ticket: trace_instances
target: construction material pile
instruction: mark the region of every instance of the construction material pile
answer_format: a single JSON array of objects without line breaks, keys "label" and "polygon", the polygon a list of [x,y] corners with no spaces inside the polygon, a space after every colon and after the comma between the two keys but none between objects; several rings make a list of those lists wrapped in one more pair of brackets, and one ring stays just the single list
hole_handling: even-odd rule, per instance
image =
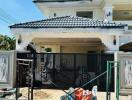
[{"label": "construction material pile", "polygon": [[69,90],[66,95],[61,96],[61,98],[59,99],[64,100],[97,100],[97,86],[94,86],[92,89],[92,91],[86,90],[85,90],[82,88],[74,88],[76,89],[72,88],[69,88]]}]

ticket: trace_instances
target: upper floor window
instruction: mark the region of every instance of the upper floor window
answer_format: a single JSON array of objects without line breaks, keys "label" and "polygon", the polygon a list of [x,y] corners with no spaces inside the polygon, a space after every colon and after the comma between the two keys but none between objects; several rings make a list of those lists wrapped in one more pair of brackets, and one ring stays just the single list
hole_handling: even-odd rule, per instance
[{"label": "upper floor window", "polygon": [[78,11],[77,13],[76,11],[76,16],[80,17],[91,18],[92,20],[93,16],[93,11]]},{"label": "upper floor window", "polygon": [[118,21],[128,21],[132,20],[132,11],[130,10],[117,10],[113,11],[113,20]]},{"label": "upper floor window", "polygon": [[128,30],[132,30],[132,26],[128,26]]}]

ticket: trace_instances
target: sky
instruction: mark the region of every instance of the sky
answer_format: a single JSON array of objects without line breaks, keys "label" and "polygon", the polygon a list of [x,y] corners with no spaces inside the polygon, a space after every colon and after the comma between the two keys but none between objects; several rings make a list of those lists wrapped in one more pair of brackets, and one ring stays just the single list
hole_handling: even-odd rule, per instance
[{"label": "sky", "polygon": [[[7,26],[9,26],[16,23],[32,21],[37,20],[45,19],[45,17],[37,7],[32,1],[33,0],[0,0],[0,34],[11,36],[12,36],[12,32],[11,34],[9,27]],[[2,16],[8,20],[10,20],[10,19],[14,21],[8,22],[8,23],[2,20],[1,19]],[[5,15],[7,14],[8,16]]]}]

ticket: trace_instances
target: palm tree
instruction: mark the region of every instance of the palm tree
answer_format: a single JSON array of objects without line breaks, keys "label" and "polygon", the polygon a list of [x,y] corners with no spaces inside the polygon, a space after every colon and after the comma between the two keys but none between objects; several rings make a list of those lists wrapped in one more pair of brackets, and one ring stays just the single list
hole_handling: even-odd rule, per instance
[{"label": "palm tree", "polygon": [[15,41],[16,41],[14,37],[10,37],[6,35],[5,36],[1,35],[0,36],[0,50],[14,50],[15,48]]}]

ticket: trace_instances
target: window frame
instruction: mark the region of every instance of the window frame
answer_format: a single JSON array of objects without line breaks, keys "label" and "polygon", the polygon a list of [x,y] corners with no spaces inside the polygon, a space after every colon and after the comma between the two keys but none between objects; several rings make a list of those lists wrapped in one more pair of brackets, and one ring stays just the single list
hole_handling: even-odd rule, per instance
[{"label": "window frame", "polygon": [[[76,11],[76,16],[81,17],[93,19],[94,15],[94,13],[91,9],[90,11]],[[92,15],[90,17],[78,16],[78,13],[91,13]]]}]

